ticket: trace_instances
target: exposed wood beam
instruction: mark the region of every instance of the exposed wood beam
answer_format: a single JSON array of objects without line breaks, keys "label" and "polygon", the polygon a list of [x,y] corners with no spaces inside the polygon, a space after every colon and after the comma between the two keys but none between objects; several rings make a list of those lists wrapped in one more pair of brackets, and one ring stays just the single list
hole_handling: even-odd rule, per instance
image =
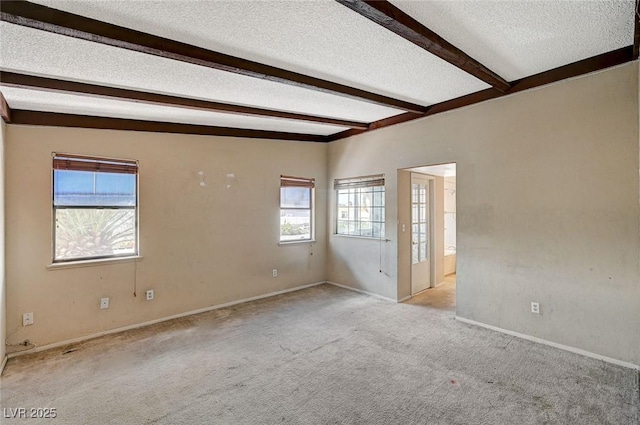
[{"label": "exposed wood beam", "polygon": [[389,30],[438,57],[470,74],[503,92],[509,89],[511,85],[507,81],[423,25],[397,7],[387,1],[341,0],[335,0],[341,4]]},{"label": "exposed wood beam", "polygon": [[424,114],[420,114],[409,112],[386,118],[370,123],[370,127],[366,130],[358,129],[350,129],[328,136],[329,141],[334,141],[360,134],[380,128],[386,127],[397,124],[417,119],[425,116]]},{"label": "exposed wood beam", "polygon": [[626,63],[633,60],[633,46],[628,46],[579,61],[518,80],[512,81],[512,87],[506,94],[514,93],[548,84],[612,67]]},{"label": "exposed wood beam", "polygon": [[302,114],[222,103],[140,91],[103,86],[57,79],[34,76],[4,71],[0,71],[0,84],[7,86],[30,89],[39,89],[49,91],[106,97],[122,100],[131,100],[143,103],[208,111],[295,120],[347,127],[364,129],[368,128],[368,123],[359,122]]},{"label": "exposed wood beam", "polygon": [[12,124],[19,124],[39,126],[67,127],[101,129],[186,134],[251,138],[316,142],[328,142],[327,136],[306,134],[259,130],[175,123],[161,122],[79,115],[49,112],[42,112],[13,109],[12,114]]},{"label": "exposed wood beam", "polygon": [[0,114],[1,118],[6,122],[4,123],[11,123],[12,113],[12,112],[2,92],[0,92]]},{"label": "exposed wood beam", "polygon": [[425,113],[406,113],[380,120],[369,124],[368,130],[352,129],[327,136],[256,130],[158,122],[66,114],[17,110],[10,111],[12,123],[19,124],[108,129],[222,136],[321,142],[329,142],[370,131],[467,106],[511,94],[618,65],[633,60],[634,45],[623,48],[514,81],[511,89],[507,93],[499,92],[495,87],[430,106]]},{"label": "exposed wood beam", "polygon": [[25,1],[1,1],[0,6],[0,19],[10,23],[46,31],[75,38],[99,43],[161,57],[266,80],[341,96],[413,112],[424,112],[426,107],[359,89],[263,64],[146,33],[119,26]]},{"label": "exposed wood beam", "polygon": [[634,38],[633,59],[635,60],[639,58],[640,52],[640,0],[635,0],[634,21]]},{"label": "exposed wood beam", "polygon": [[422,114],[407,113],[371,123],[368,130],[351,129],[328,136],[330,142],[403,122],[411,121],[420,118],[437,114],[470,105],[537,87],[619,65],[633,60],[634,45],[623,48],[589,58],[512,82],[512,87],[506,92],[499,92],[495,87],[447,101],[432,105],[426,113]]}]

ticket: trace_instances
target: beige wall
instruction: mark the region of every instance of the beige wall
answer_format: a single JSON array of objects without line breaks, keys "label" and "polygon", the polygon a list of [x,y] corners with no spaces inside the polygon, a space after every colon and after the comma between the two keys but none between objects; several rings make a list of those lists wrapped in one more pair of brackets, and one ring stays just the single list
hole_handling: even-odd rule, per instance
[{"label": "beige wall", "polygon": [[[398,251],[397,170],[407,167],[457,162],[457,315],[465,318],[640,365],[640,280],[639,263],[640,245],[638,97],[638,62],[427,118],[379,130],[329,144],[329,179],[385,172],[386,184],[387,249],[384,253],[385,274],[378,273],[377,242],[329,235],[328,280],[392,298],[402,298],[410,293],[406,270],[408,254]],[[530,301],[540,302],[541,315],[530,314]],[[328,206],[330,224],[333,220],[334,199],[330,196]]]},{"label": "beige wall", "polygon": [[7,318],[6,301],[5,256],[5,238],[4,183],[5,178],[4,174],[5,164],[4,157],[5,135],[5,125],[4,120],[0,119],[0,363],[1,365],[5,357],[6,349],[5,343],[7,334],[6,333],[7,328],[6,323]]},{"label": "beige wall", "polygon": [[[40,346],[112,329],[325,280],[326,252],[326,176],[327,148],[325,144],[82,129],[51,128],[8,125],[6,129],[6,185],[8,331],[18,340],[30,339]],[[51,156],[52,151],[140,160],[140,186],[139,198],[141,262],[48,271],[51,258]],[[279,178],[281,174],[317,178],[316,203],[317,243],[279,246]],[[21,319],[23,312],[34,312],[34,325],[22,328]],[[111,307],[106,310],[99,310],[100,297],[111,297]],[[148,302],[142,297],[145,289],[155,289],[155,300]],[[199,171],[204,171],[206,186],[200,187]],[[272,278],[272,268],[279,268],[279,277]],[[133,297],[134,283],[137,287],[137,297]]]},{"label": "beige wall", "polygon": [[[634,62],[614,69],[354,137],[328,145],[210,137],[7,125],[5,130],[6,180],[6,266],[7,332],[16,342],[27,338],[43,345],[327,279],[394,299],[409,295],[407,250],[398,250],[398,168],[457,162],[458,272],[457,315],[640,365],[640,269],[640,224],[638,63]],[[50,152],[56,151],[139,159],[140,165],[141,262],[47,271],[51,258]],[[386,173],[386,242],[334,236],[334,196],[327,197],[327,186],[335,178]],[[317,243],[278,247],[278,178],[280,173],[317,178]],[[35,313],[35,325],[23,329],[20,316],[29,310]],[[155,288],[156,300],[147,303],[140,295],[146,289]],[[541,302],[541,315],[529,313],[531,300]],[[99,298],[111,297],[109,310],[99,310]],[[199,187],[199,170],[205,171],[206,187]],[[279,278],[271,278],[271,269],[278,267]],[[136,283],[139,297],[132,295]]]}]

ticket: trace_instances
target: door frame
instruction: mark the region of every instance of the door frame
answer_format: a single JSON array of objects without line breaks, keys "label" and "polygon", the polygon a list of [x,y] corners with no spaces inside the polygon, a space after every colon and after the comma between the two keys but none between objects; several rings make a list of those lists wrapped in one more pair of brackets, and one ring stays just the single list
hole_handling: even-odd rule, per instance
[{"label": "door frame", "polygon": [[[396,193],[396,200],[397,214],[396,218],[397,234],[397,242],[396,246],[397,252],[397,302],[402,302],[412,298],[411,291],[411,273],[412,261],[410,247],[411,241],[410,232],[406,231],[411,219],[410,203],[411,199],[411,172],[429,175],[427,168],[453,164],[457,165],[455,161],[432,164],[418,165],[397,169]],[[435,242],[440,243],[441,234],[439,229],[439,219],[435,218],[435,209],[439,205],[443,205],[444,199],[437,194],[435,189],[439,187],[438,177],[434,177],[435,188],[431,186],[431,196],[436,196],[431,201],[432,208],[431,213],[434,220],[431,224],[438,226],[437,229],[431,229],[432,245],[435,248]],[[443,281],[437,282],[435,277],[440,277],[443,265],[437,263],[440,254],[433,248],[431,254],[432,265],[431,269],[432,277],[432,286],[436,287]],[[461,258],[458,252],[458,260]],[[441,203],[436,205],[436,201]]]}]

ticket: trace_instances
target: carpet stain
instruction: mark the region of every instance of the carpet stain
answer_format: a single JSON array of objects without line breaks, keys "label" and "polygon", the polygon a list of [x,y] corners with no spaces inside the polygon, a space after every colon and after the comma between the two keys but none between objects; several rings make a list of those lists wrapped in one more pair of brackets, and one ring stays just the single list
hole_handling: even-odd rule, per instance
[{"label": "carpet stain", "polygon": [[535,404],[540,408],[544,410],[552,410],[553,408],[553,404],[548,401],[545,397],[539,396],[534,396],[532,398]]}]

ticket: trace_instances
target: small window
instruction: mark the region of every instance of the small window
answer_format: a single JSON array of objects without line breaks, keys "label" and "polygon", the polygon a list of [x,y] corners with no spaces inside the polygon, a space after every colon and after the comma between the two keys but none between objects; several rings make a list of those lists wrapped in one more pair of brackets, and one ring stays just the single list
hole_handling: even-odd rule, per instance
[{"label": "small window", "polygon": [[280,242],[303,241],[308,241],[313,239],[314,233],[314,195],[315,179],[281,176],[280,195]]},{"label": "small window", "polygon": [[120,160],[60,154],[53,154],[53,262],[61,262],[131,256],[138,255],[137,185],[138,163],[132,160]]},{"label": "small window", "polygon": [[338,179],[334,181],[334,188],[336,192],[336,234],[342,235],[379,238],[385,238],[385,181],[383,175],[376,175],[346,179]]}]

